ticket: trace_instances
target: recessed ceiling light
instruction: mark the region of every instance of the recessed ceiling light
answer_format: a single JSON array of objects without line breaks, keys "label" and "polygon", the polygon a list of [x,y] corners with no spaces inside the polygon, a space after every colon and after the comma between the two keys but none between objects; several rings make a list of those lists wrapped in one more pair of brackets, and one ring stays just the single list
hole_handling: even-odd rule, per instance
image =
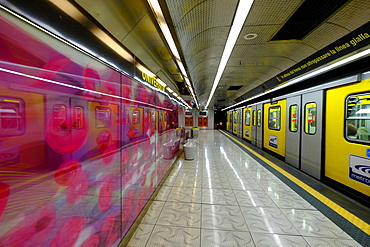
[{"label": "recessed ceiling light", "polygon": [[250,34],[246,34],[244,37],[245,40],[252,40],[256,38],[257,36],[257,34],[255,33],[248,33]]}]

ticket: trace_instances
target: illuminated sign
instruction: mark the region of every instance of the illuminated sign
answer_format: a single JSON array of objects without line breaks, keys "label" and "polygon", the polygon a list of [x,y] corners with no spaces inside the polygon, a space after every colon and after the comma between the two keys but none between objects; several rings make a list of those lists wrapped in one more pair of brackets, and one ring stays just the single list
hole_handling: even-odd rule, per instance
[{"label": "illuminated sign", "polygon": [[155,87],[163,91],[165,91],[165,86],[161,85],[157,80],[155,77],[151,77],[145,73],[143,71],[142,73],[142,79],[147,82],[154,86]]}]

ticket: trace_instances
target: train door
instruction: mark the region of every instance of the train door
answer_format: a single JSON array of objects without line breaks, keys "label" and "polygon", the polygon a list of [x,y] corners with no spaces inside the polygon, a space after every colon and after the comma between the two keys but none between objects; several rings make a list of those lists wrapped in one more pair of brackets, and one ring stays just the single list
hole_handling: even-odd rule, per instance
[{"label": "train door", "polygon": [[226,124],[226,130],[230,132],[231,132],[230,123],[231,125],[230,117],[231,113],[230,115],[230,111],[227,111],[226,115],[227,119]]},{"label": "train door", "polygon": [[152,132],[155,136],[157,139],[158,134],[159,130],[158,132],[159,126],[159,112],[156,110],[152,110],[152,117],[151,121],[152,125]]},{"label": "train door", "polygon": [[[74,131],[75,135],[78,135],[77,138],[81,139],[85,138],[85,141],[87,141],[88,135],[88,126],[87,117],[87,107],[86,100],[82,99],[73,99],[72,97],[70,104],[71,110],[70,114],[74,116],[69,116],[72,118]],[[71,158],[77,160],[78,160],[88,152],[88,145],[83,145],[79,150],[78,152],[75,152],[71,154]]]},{"label": "train door", "polygon": [[54,164],[62,161],[63,156],[64,160],[69,159],[78,160],[88,152],[88,147],[86,144],[89,134],[89,128],[87,118],[88,109],[85,101],[81,99],[77,99],[65,97],[47,96],[46,103],[46,138],[48,145],[53,151],[49,150],[47,154],[48,164]]},{"label": "train door", "polygon": [[252,107],[247,107],[249,108],[245,108],[241,111],[243,111],[243,132],[242,134],[244,139],[251,141],[252,139],[251,135],[252,133],[252,120],[251,122],[252,116]]},{"label": "train door", "polygon": [[232,133],[236,135],[238,130],[237,131],[238,125],[238,118],[237,111],[233,111],[233,125],[232,123],[233,127],[233,131]]},{"label": "train door", "polygon": [[116,155],[116,151],[121,139],[118,124],[119,110],[118,105],[94,101],[88,101],[89,125],[89,139],[88,141],[90,157],[88,158],[94,157],[95,154],[98,157],[102,157],[103,162],[107,165],[112,163]]},{"label": "train door", "polygon": [[301,170],[314,177],[321,180],[321,157],[323,117],[323,90],[302,95],[302,119],[303,127],[302,131],[301,160]]},{"label": "train door", "polygon": [[252,129],[251,127],[252,131],[251,135],[252,143],[253,145],[257,146],[257,105],[253,105],[255,106],[252,106],[252,119],[251,123],[252,125]]},{"label": "train door", "polygon": [[263,104],[258,104],[256,107],[256,145],[257,147],[262,149],[263,143],[263,126],[262,128],[263,120]]},{"label": "train door", "polygon": [[[132,132],[130,137],[131,139],[134,138],[142,137],[144,132],[143,131],[143,127],[144,113],[143,108],[139,107],[130,107],[130,115],[131,119],[130,124],[130,131]],[[162,121],[163,127],[164,130],[168,124],[166,112],[164,112],[164,117],[162,117],[166,120],[163,122]]]},{"label": "train door", "polygon": [[241,138],[242,138],[243,134],[243,116],[242,118],[243,114],[241,113],[243,113],[242,109],[238,109],[240,110],[237,110],[238,114],[238,131],[237,136]]},{"label": "train door", "polygon": [[[369,90],[370,86],[370,79],[365,79],[359,83],[355,83],[341,87],[334,88],[327,91],[326,100],[326,106],[325,149],[325,177],[330,179],[361,193],[370,196],[370,172],[369,174],[370,163],[370,94]],[[363,195],[357,194],[363,198]]]},{"label": "train door", "polygon": [[296,97],[287,98],[287,105],[286,124],[287,122],[286,131],[286,162],[299,169],[300,159],[300,145],[301,127],[300,129],[301,96],[294,96]]},{"label": "train door", "polygon": [[263,147],[283,157],[285,156],[286,140],[286,124],[285,120],[286,120],[285,114],[286,106],[286,99],[264,104],[264,122],[266,123],[264,126],[264,138]]},{"label": "train door", "polygon": [[233,111],[229,111],[229,132],[232,133],[233,131]]}]

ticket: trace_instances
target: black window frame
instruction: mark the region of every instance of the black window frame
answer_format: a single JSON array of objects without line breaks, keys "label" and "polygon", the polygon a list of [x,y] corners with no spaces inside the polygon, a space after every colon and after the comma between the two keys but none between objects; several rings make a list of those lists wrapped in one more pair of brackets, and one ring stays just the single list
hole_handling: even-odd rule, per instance
[{"label": "black window frame", "polygon": [[[279,105],[277,106],[272,106],[268,108],[268,128],[269,130],[280,131],[281,129],[281,106]],[[279,109],[279,125],[278,123],[279,127],[277,128],[271,128],[270,124],[269,124],[271,119],[270,116],[272,114],[270,114],[271,109]]]},{"label": "black window frame", "polygon": [[[293,104],[289,106],[289,130],[290,132],[294,132],[294,133],[299,131],[299,108],[298,104]],[[297,126],[296,130],[292,130],[292,107],[295,106],[297,107],[296,126]]]},{"label": "black window frame", "polygon": [[[348,125],[354,123],[353,121],[357,120],[361,120],[361,122],[363,122],[367,120],[370,121],[370,116],[368,117],[357,117],[357,118],[349,116],[348,101],[349,98],[354,97],[369,95],[370,97],[370,93],[368,90],[367,92],[363,92],[355,93],[349,95],[345,98],[344,105],[345,103],[344,111],[345,121],[343,134],[344,132],[344,137],[348,142],[360,144],[365,145],[370,145],[370,136],[368,136],[368,140],[359,139],[355,138],[351,138],[348,134]],[[363,126],[356,126],[356,124],[353,125],[356,127],[356,131],[362,127]],[[355,136],[358,137],[358,131]],[[370,130],[368,130],[368,133],[370,133]]]},{"label": "black window frame", "polygon": [[[317,102],[313,101],[309,102],[306,102],[304,108],[304,130],[303,130],[305,134],[310,135],[315,135],[317,132],[317,107],[318,109],[317,104],[318,106]],[[315,121],[314,119],[315,125],[315,132],[313,133],[306,132],[306,124],[308,123],[308,119],[306,119],[307,114],[306,113],[307,105],[311,105],[309,104],[315,104],[316,108]]]}]

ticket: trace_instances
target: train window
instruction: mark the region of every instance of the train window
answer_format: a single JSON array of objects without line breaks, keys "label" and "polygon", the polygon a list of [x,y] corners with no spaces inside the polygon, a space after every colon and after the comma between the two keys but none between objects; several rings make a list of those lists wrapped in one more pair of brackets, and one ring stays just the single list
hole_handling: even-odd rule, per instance
[{"label": "train window", "polygon": [[280,122],[281,116],[280,118],[281,112],[281,107],[279,106],[273,106],[275,107],[270,107],[269,110],[268,121],[268,125],[269,129],[274,130],[280,130]]},{"label": "train window", "polygon": [[307,103],[305,106],[305,133],[308,134],[312,134],[312,135],[316,133],[316,123],[317,119],[316,118],[317,104],[313,102],[311,103]]},{"label": "train window", "polygon": [[262,117],[262,113],[261,110],[258,110],[257,113],[257,126],[260,127],[261,127],[261,124],[262,120],[261,122]]},{"label": "train window", "polygon": [[250,126],[250,116],[251,118],[250,114],[250,110],[246,110],[245,115],[245,124],[246,126]]},{"label": "train window", "polygon": [[83,107],[79,106],[76,106],[75,109],[75,129],[83,129],[84,127],[84,120]]},{"label": "train window", "polygon": [[235,112],[233,113],[234,117],[234,124],[237,124],[237,113]]},{"label": "train window", "polygon": [[24,108],[24,104],[23,100],[19,99],[4,97],[0,97],[0,137],[13,136],[17,136],[25,134],[25,121]]},{"label": "train window", "polygon": [[140,122],[140,111],[138,110],[133,110],[132,115],[132,124],[139,124]]},{"label": "train window", "polygon": [[53,107],[53,126],[54,130],[58,131],[59,129],[66,130],[67,128],[67,110],[65,105],[61,104],[55,104]]},{"label": "train window", "polygon": [[95,114],[96,128],[107,128],[111,127],[112,121],[111,112],[111,108],[107,107],[97,106],[95,109]]},{"label": "train window", "polygon": [[291,105],[289,109],[289,130],[292,132],[296,132],[298,131],[298,127],[299,121],[298,122],[299,110],[298,105],[294,104],[296,105]]},{"label": "train window", "polygon": [[253,126],[256,126],[256,112],[257,111],[253,110],[252,120],[253,124]]},{"label": "train window", "polygon": [[358,94],[356,95],[351,95],[347,97],[346,102],[346,124],[347,128],[345,132],[348,140],[353,141],[364,143],[370,143],[370,94]]}]

